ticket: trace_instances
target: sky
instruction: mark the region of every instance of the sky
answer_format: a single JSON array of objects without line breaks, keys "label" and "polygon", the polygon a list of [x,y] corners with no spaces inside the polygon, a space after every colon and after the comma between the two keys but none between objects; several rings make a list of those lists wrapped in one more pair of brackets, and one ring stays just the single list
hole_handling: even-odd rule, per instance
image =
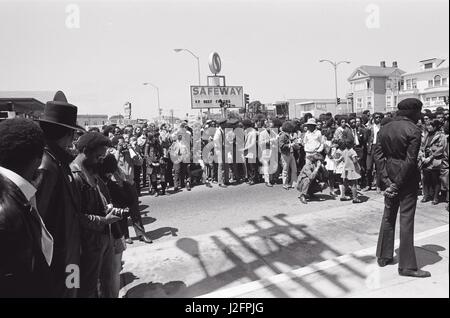
[{"label": "sky", "polygon": [[[326,58],[334,61],[349,60],[350,64],[341,64],[338,68],[338,95],[343,99],[350,88],[347,79],[355,68],[361,65],[377,65],[384,60],[388,66],[397,61],[400,68],[406,71],[417,69],[419,60],[435,57],[449,58],[449,0],[391,0],[387,1],[313,0],[235,0],[101,1],[74,0],[70,1],[24,1],[0,0],[0,91],[41,90],[52,91],[63,90],[70,102],[77,106],[79,114],[123,114],[123,103],[130,101],[134,118],[149,118],[157,116],[157,96],[155,88],[141,84],[148,81],[159,87],[161,107],[165,116],[173,109],[175,116],[183,116],[190,111],[190,86],[198,83],[197,60],[186,52],[175,53],[173,48],[187,48],[200,57],[201,83],[206,86],[206,77],[211,74],[208,65],[208,58],[211,52],[218,52],[222,61],[221,75],[226,76],[227,85],[242,86],[251,99],[267,103],[294,98],[334,98],[334,75],[332,66],[318,61]],[[79,12],[78,25],[74,7],[68,5],[75,5]]]}]

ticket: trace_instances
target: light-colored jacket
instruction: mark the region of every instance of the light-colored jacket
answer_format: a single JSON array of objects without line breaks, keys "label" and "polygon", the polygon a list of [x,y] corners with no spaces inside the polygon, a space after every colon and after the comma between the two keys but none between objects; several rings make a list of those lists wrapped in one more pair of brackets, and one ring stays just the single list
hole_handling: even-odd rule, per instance
[{"label": "light-colored jacket", "polygon": [[259,148],[261,152],[261,157],[262,159],[266,158],[266,159],[271,157],[278,153],[278,135],[275,130],[270,129],[270,130],[265,129],[259,132],[259,140],[258,142]]},{"label": "light-colored jacket", "polygon": [[312,132],[308,131],[306,132],[303,138],[304,149],[306,153],[311,153],[320,152],[322,151],[324,146],[323,143],[323,138],[321,132],[322,131],[316,130]]},{"label": "light-colored jacket", "polygon": [[247,128],[245,135],[245,139],[244,156],[247,158],[252,159],[257,157],[257,149],[256,145],[257,141],[257,131],[253,128],[249,128],[248,130]]}]

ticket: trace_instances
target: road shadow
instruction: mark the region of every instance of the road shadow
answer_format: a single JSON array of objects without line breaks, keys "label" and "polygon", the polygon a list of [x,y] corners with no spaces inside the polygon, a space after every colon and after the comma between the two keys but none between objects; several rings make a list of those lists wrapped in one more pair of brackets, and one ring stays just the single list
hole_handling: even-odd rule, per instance
[{"label": "road shadow", "polygon": [[132,273],[130,272],[123,272],[125,273],[121,273],[120,276],[121,286],[125,286],[130,284],[137,279],[139,278]]},{"label": "road shadow", "polygon": [[[443,247],[438,245],[432,244],[425,244],[427,245],[417,246],[414,247],[417,261],[417,265],[419,269],[429,265],[433,265],[443,260],[443,258],[438,253],[447,250]],[[399,250],[398,247],[395,251],[394,264],[398,264],[399,254],[398,255]]]},{"label": "road shadow", "polygon": [[[229,228],[223,228],[224,232],[238,243],[239,248],[243,248],[255,259],[251,261],[245,261],[236,250],[236,246],[232,247],[228,245],[219,237],[215,235],[210,237],[217,247],[232,264],[231,268],[214,275],[208,272],[197,241],[190,238],[182,238],[176,242],[176,246],[189,255],[197,260],[198,266],[203,269],[205,278],[187,287],[183,291],[177,294],[180,297],[194,297],[215,291],[239,280],[254,281],[262,279],[260,272],[261,268],[266,268],[275,275],[285,272],[286,266],[280,266],[280,264],[288,265],[292,270],[307,266],[311,266],[314,271],[315,264],[326,260],[323,254],[331,254],[337,257],[343,254],[311,234],[308,230],[308,226],[304,224],[292,224],[283,213],[273,217],[263,216],[265,223],[269,222],[271,226],[263,228],[259,225],[259,220],[250,220],[246,222],[254,227],[255,231],[245,235],[240,235]],[[311,284],[306,277],[293,276],[289,279],[315,297],[323,298],[327,297],[327,291]],[[330,282],[344,294],[349,292],[351,288],[343,283],[340,277],[321,270],[317,270],[318,275]],[[271,284],[265,288],[273,297],[289,298],[289,295],[275,284]],[[352,275],[365,279],[367,274],[354,266],[344,263],[340,265]],[[370,264],[375,259],[371,256],[359,257],[351,256],[362,264]],[[277,235],[289,236],[288,243],[277,241]],[[262,254],[259,250],[261,250],[261,244],[267,244],[265,250],[270,252]],[[255,246],[255,237],[258,247]]]},{"label": "road shadow", "polygon": [[141,218],[144,226],[152,223],[156,221],[157,219],[152,217],[146,216],[145,216],[141,217]]},{"label": "road shadow", "polygon": [[[230,240],[224,241],[221,236],[213,235],[209,237],[229,264],[226,269],[212,273],[200,248],[200,242],[190,238],[182,238],[176,241],[176,246],[195,260],[199,269],[203,270],[203,278],[188,286],[182,281],[168,282],[174,284],[172,290],[167,288],[172,285],[151,282],[140,284],[131,288],[127,293],[127,297],[195,297],[215,291],[240,281],[252,281],[263,280],[267,275],[260,276],[262,271],[275,275],[296,269],[306,267],[333,285],[343,296],[351,291],[351,286],[347,286],[342,277],[335,275],[328,271],[319,269],[315,264],[340,256],[344,254],[312,234],[306,224],[291,223],[286,214],[278,214],[270,217],[266,216],[246,222],[255,229],[242,235],[229,228],[221,229]],[[323,284],[317,285],[306,276],[289,275],[289,280],[297,285],[300,290],[313,297],[325,298],[329,296],[329,290]],[[360,264],[352,265],[343,262],[339,265],[348,273],[344,276],[351,275],[363,280],[367,278],[367,274],[362,268],[373,263],[375,256],[360,257],[347,254]],[[287,298],[291,296],[274,282],[263,288],[273,297]],[[154,240],[167,235],[176,236],[177,229],[165,227],[147,233],[150,239]]]},{"label": "road shadow", "polygon": [[336,200],[334,197],[328,194],[321,193],[317,193],[312,196],[311,196],[306,200],[309,202],[321,202],[329,200]]},{"label": "road shadow", "polygon": [[138,285],[134,286],[127,291],[124,298],[177,298],[182,297],[183,292],[187,287],[185,283],[181,281],[172,281],[165,284],[152,282],[148,283],[142,283]]},{"label": "road shadow", "polygon": [[145,204],[141,204],[140,206],[139,204],[139,210],[140,212],[145,211],[148,207],[149,209],[149,205]]},{"label": "road shadow", "polygon": [[370,198],[368,196],[364,195],[359,195],[358,198],[363,202],[361,203],[367,202]]},{"label": "road shadow", "polygon": [[157,240],[165,236],[169,236],[170,235],[174,237],[178,236],[177,234],[178,230],[177,228],[169,227],[162,227],[155,230],[150,231],[146,232],[147,237],[151,239],[153,241]]},{"label": "road shadow", "polygon": [[176,190],[172,189],[170,190],[166,190],[166,194],[171,195],[182,192],[182,189],[179,189],[175,191]]}]

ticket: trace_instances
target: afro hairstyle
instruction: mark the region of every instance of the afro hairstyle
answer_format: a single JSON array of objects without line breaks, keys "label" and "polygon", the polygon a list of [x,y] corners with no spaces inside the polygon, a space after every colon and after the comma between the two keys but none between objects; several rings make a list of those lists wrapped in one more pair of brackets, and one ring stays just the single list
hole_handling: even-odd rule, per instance
[{"label": "afro hairstyle", "polygon": [[0,166],[2,166],[13,171],[20,172],[24,170],[34,160],[43,158],[42,157],[45,145],[44,134],[41,128],[32,120],[21,118],[16,118],[12,119],[8,119],[0,122]]}]

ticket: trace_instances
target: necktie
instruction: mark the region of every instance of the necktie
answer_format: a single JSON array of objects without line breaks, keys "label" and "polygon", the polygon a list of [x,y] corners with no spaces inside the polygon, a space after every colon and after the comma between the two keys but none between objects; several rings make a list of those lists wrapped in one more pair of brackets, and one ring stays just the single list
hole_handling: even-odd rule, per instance
[{"label": "necktie", "polygon": [[46,228],[44,223],[43,223],[42,219],[37,211],[36,203],[36,199],[34,196],[30,201],[31,205],[31,209],[30,210],[31,214],[36,218],[37,218],[41,226],[41,248],[48,265],[50,265],[52,260],[53,254],[53,239],[51,235]]},{"label": "necktie", "polygon": [[359,141],[356,129],[354,129],[354,133],[353,131],[355,140],[355,145],[359,146],[357,145],[359,145]]}]

